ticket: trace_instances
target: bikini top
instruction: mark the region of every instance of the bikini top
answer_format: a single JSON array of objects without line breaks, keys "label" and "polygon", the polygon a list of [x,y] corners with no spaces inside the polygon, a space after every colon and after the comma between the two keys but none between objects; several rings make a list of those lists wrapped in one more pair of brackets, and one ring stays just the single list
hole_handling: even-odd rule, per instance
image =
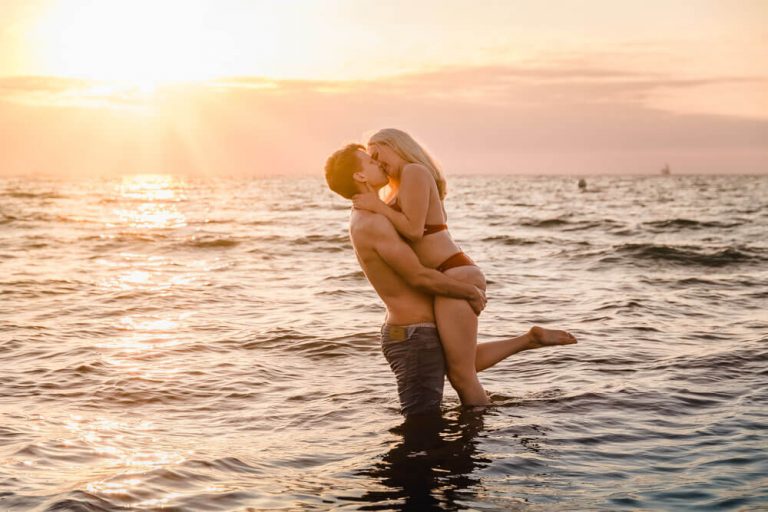
[{"label": "bikini top", "polygon": [[[424,229],[424,236],[442,231],[448,229],[447,224],[425,224]],[[398,212],[402,213],[402,210],[397,201],[393,202],[395,203],[388,204],[389,207]]]}]

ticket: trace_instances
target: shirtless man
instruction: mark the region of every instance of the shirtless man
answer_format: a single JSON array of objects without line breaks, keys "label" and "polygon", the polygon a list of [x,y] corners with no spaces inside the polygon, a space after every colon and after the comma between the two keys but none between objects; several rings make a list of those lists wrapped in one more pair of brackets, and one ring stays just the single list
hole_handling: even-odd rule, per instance
[{"label": "shirtless man", "polygon": [[[483,310],[486,302],[484,292],[473,285],[450,278],[439,271],[423,267],[412,249],[402,240],[389,220],[383,215],[356,209],[351,212],[349,233],[357,258],[366,276],[387,307],[386,319],[381,331],[382,350],[396,377],[402,413],[407,416],[418,414],[439,412],[444,386],[445,364],[433,312],[433,295],[440,295],[467,300],[478,315]],[[329,189],[348,199],[359,193],[376,192],[388,183],[388,178],[378,163],[367,154],[361,145],[351,144],[329,156],[324,170]],[[525,335],[478,345],[477,360],[478,371],[489,367],[517,352],[546,346],[573,344],[577,341],[567,332],[534,327]]]}]

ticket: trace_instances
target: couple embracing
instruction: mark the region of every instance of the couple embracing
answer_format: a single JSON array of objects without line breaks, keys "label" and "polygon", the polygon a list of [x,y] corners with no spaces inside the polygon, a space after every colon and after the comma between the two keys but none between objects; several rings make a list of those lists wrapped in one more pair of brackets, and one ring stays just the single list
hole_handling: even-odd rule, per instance
[{"label": "couple embracing", "polygon": [[[366,146],[351,144],[337,151],[326,161],[325,176],[330,189],[353,202],[349,231],[357,258],[367,278],[386,306],[386,318],[381,330],[382,350],[396,378],[402,413],[407,416],[439,412],[446,374],[464,406],[485,406],[491,403],[478,378],[479,372],[520,351],[548,346],[575,344],[577,339],[565,331],[533,327],[522,336],[477,344],[478,316],[486,305],[484,275],[477,265],[459,248],[449,233],[443,201],[446,191],[446,182],[438,166],[428,152],[407,133],[394,129],[384,129],[374,134]],[[379,191],[388,185],[390,190],[385,198],[380,198]]]}]

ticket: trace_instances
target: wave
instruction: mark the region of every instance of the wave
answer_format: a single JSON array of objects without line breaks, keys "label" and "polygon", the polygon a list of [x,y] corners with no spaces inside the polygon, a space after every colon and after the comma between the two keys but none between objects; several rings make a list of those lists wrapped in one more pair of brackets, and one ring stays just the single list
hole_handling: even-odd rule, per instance
[{"label": "wave", "polygon": [[526,227],[543,228],[561,228],[562,231],[577,231],[597,229],[609,231],[626,229],[627,225],[623,222],[608,218],[589,220],[568,220],[573,214],[566,214],[554,218],[544,219],[522,219],[519,224]]},{"label": "wave", "polygon": [[54,498],[45,509],[45,512],[61,511],[84,512],[106,512],[125,507],[126,503],[121,503],[122,500],[115,498],[111,501],[105,498],[86,491],[76,490],[65,494],[62,494],[60,498]]},{"label": "wave", "polygon": [[153,231],[135,232],[129,231],[109,234],[102,234],[85,236],[79,238],[80,241],[89,242],[103,242],[109,244],[154,243],[170,242],[181,248],[195,248],[199,249],[224,248],[239,246],[242,242],[233,238],[225,237],[219,237],[211,235],[198,236],[194,236],[187,239],[181,239],[172,232],[166,231]]},{"label": "wave", "polygon": [[79,217],[56,214],[50,214],[38,212],[34,212],[23,215],[2,214],[0,218],[0,224],[6,224],[14,222],[27,222],[60,223],[97,223],[97,221]]},{"label": "wave", "polygon": [[322,280],[326,281],[339,282],[339,281],[350,282],[357,282],[366,281],[365,273],[361,271],[354,271],[350,272],[336,275],[329,275]]},{"label": "wave", "polygon": [[346,233],[342,235],[309,235],[292,240],[291,245],[306,245],[320,243],[327,243],[335,245],[339,244],[346,245],[350,245],[349,237]]},{"label": "wave", "polygon": [[254,237],[258,242],[276,242],[286,246],[302,248],[306,246],[314,245],[327,244],[326,247],[312,247],[313,251],[317,250],[321,251],[351,249],[351,244],[348,235],[345,233],[341,235],[327,235],[313,234],[302,236],[275,234],[267,234]]},{"label": "wave", "polygon": [[[333,253],[349,251],[352,247],[348,236],[345,232],[343,235],[324,235],[314,234],[301,237],[292,238],[288,241],[288,245],[294,247],[298,247],[298,250],[310,250],[314,252],[329,252]],[[306,246],[312,246],[305,249],[302,248]]]},{"label": "wave", "polygon": [[682,356],[675,356],[668,359],[654,363],[654,369],[667,371],[674,370],[685,372],[696,369],[711,372],[721,371],[723,378],[739,373],[746,375],[765,369],[768,362],[768,350],[765,346],[765,340],[751,342],[745,341],[742,349],[736,350],[732,349],[700,354],[686,354]]},{"label": "wave", "polygon": [[[596,220],[569,220],[572,215],[568,214],[552,218],[541,219],[524,218],[518,224],[522,226],[537,228],[560,228],[564,231],[574,231],[600,229],[623,235],[633,233],[626,223],[609,218]],[[729,221],[701,221],[683,218],[674,218],[655,221],[644,222],[639,225],[648,232],[673,232],[685,230],[726,229],[737,227],[749,222],[747,219],[733,219]]]},{"label": "wave", "polygon": [[520,221],[519,224],[523,226],[530,227],[536,227],[545,228],[556,227],[566,225],[570,223],[566,218],[571,216],[569,215],[568,215],[547,219],[533,219],[527,218]]},{"label": "wave", "polygon": [[141,204],[145,203],[160,204],[171,204],[189,202],[190,200],[185,197],[159,198],[135,197],[124,197],[106,197],[99,200],[97,204]]},{"label": "wave", "polygon": [[241,348],[250,350],[255,349],[274,349],[280,352],[294,352],[299,353],[309,358],[329,358],[343,356],[356,356],[365,353],[378,351],[378,336],[375,330],[333,337],[321,338],[315,335],[311,335],[287,328],[276,328],[259,335],[257,339],[245,340],[239,343]]},{"label": "wave", "polygon": [[594,229],[609,230],[622,230],[627,227],[624,223],[610,219],[601,219],[603,220],[589,221],[582,221],[570,223],[562,230],[567,231],[577,231]]},{"label": "wave", "polygon": [[730,247],[715,249],[706,249],[699,246],[674,246],[650,243],[630,243],[612,247],[617,256],[605,256],[599,261],[603,263],[614,263],[621,262],[627,259],[642,262],[646,261],[655,262],[666,262],[690,265],[696,265],[708,267],[721,267],[734,264],[766,261],[766,257],[760,253],[764,250],[754,248],[738,247]]},{"label": "wave", "polygon": [[503,245],[515,246],[532,245],[539,243],[535,240],[505,235],[495,236],[487,237],[482,239],[483,242],[495,242],[500,243]]},{"label": "wave", "polygon": [[645,222],[641,224],[653,231],[675,231],[685,229],[690,229],[694,230],[703,229],[723,229],[736,227],[744,224],[744,221],[734,221],[730,222],[714,221],[700,221],[683,218],[677,218],[664,220]]},{"label": "wave", "polygon": [[616,310],[621,310],[626,309],[630,310],[639,309],[647,309],[650,307],[638,301],[629,299],[627,300],[620,299],[622,300],[610,301],[595,307],[593,311]]},{"label": "wave", "polygon": [[39,296],[63,294],[67,294],[79,291],[88,286],[88,282],[74,279],[18,279],[14,280],[6,280],[0,281],[0,287],[3,295],[25,294],[33,296]]},{"label": "wave", "polygon": [[7,197],[21,199],[32,199],[36,198],[47,199],[55,199],[67,197],[55,192],[35,192],[19,190],[14,190],[10,189],[0,193],[0,197]]},{"label": "wave", "polygon": [[228,248],[240,245],[240,241],[228,238],[206,237],[194,237],[191,239],[180,243],[179,246],[184,247],[208,249],[213,248]]},{"label": "wave", "polygon": [[[196,225],[217,224],[236,224],[240,222],[236,219],[216,219],[206,218],[201,220],[195,221],[188,221],[188,225]],[[251,225],[258,223],[254,223],[249,222],[242,224]]]},{"label": "wave", "polygon": [[147,231],[143,232],[135,232],[125,231],[127,232],[122,232],[106,234],[101,234],[84,236],[79,238],[80,241],[93,241],[113,243],[155,242],[161,241],[169,238],[169,234],[162,232],[151,232]]},{"label": "wave", "polygon": [[249,474],[247,473],[256,474],[261,472],[260,468],[252,465],[236,457],[230,456],[211,460],[197,459],[191,459],[183,464],[189,467],[211,469],[222,471]]}]

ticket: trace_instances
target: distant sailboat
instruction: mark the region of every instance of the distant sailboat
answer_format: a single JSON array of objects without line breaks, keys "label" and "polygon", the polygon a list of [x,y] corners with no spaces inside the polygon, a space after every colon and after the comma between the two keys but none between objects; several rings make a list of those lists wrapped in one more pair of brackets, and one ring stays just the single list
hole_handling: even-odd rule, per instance
[{"label": "distant sailboat", "polygon": [[670,169],[668,164],[665,164],[664,168],[661,169],[661,174],[664,175],[670,175],[671,173]]}]

